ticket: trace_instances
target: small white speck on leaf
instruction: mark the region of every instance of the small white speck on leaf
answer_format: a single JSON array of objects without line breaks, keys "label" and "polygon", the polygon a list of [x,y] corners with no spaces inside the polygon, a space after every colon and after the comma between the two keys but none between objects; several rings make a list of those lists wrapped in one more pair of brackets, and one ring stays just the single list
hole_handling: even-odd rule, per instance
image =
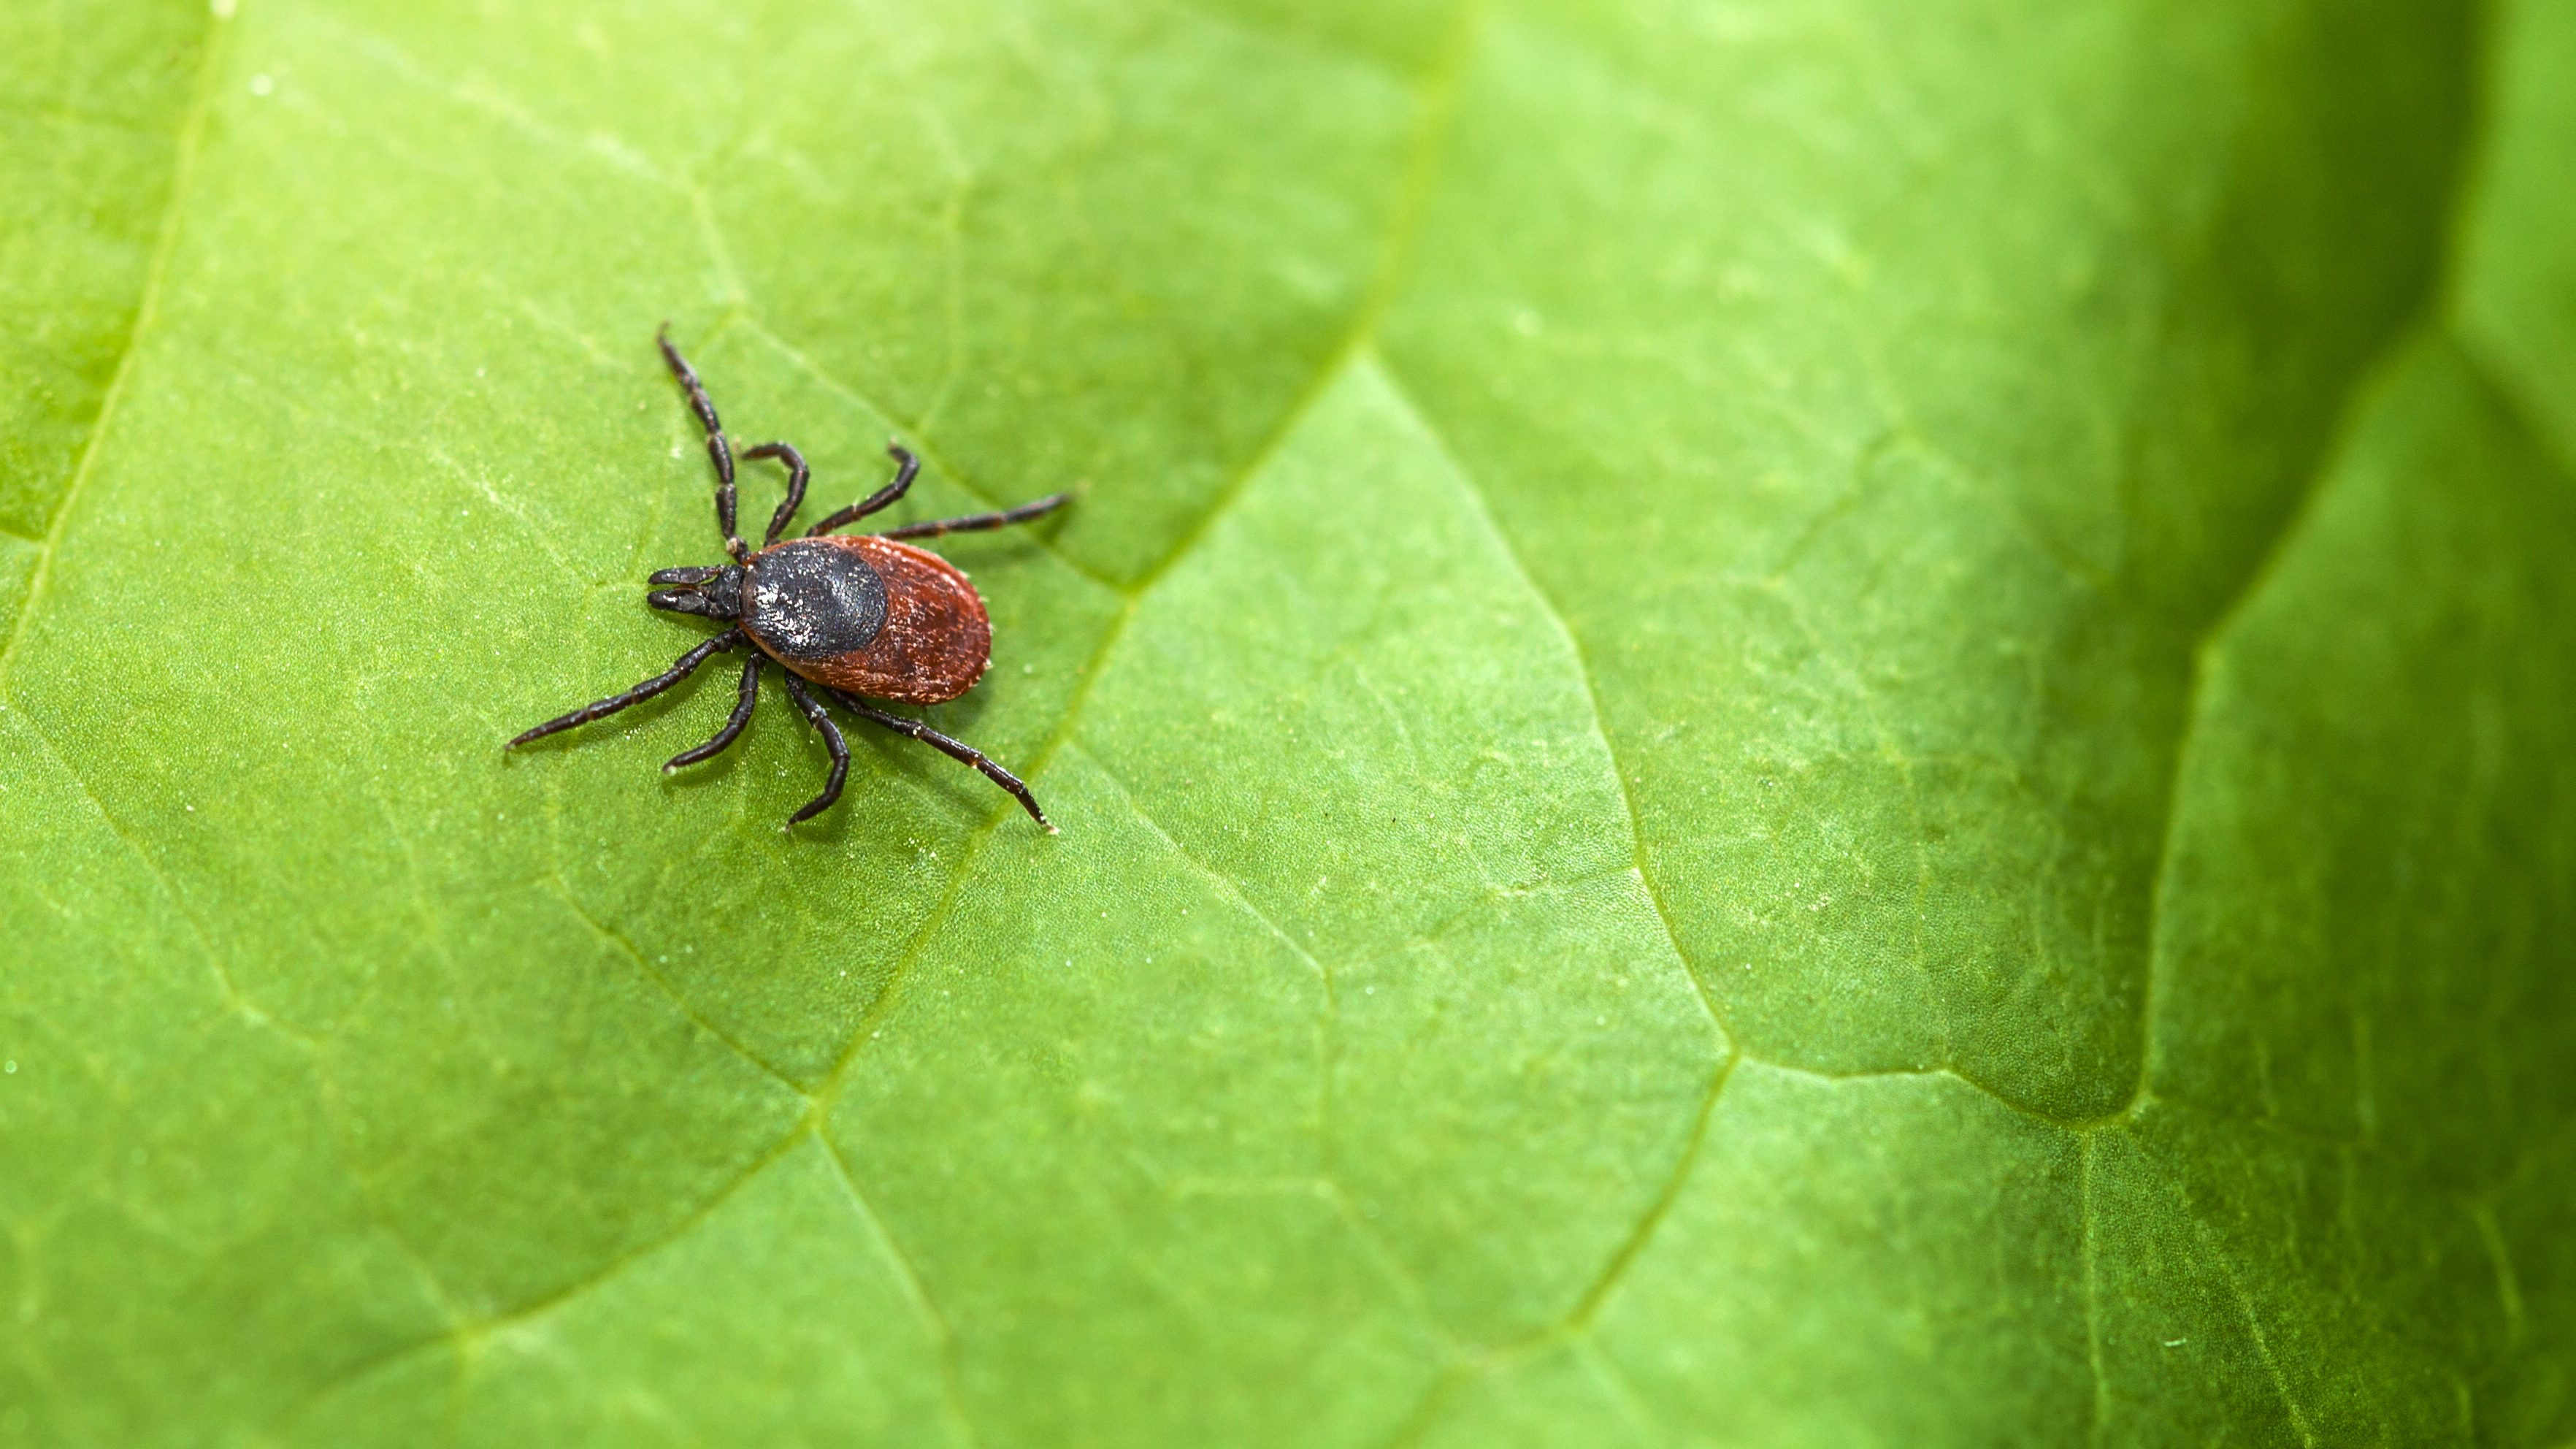
[{"label": "small white speck on leaf", "polygon": [[13,1058],[0,1065],[0,1071],[5,1071],[6,1074],[15,1074],[18,1069],[18,1064]]},{"label": "small white speck on leaf", "polygon": [[248,83],[248,92],[257,97],[267,97],[273,93],[275,85],[273,78],[267,74],[261,73],[253,76]]}]

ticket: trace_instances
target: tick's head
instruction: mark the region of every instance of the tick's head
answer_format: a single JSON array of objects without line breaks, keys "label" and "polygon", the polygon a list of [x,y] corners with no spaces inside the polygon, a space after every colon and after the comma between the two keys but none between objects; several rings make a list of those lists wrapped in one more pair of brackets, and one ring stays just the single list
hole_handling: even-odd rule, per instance
[{"label": "tick's head", "polygon": [[655,608],[733,622],[742,616],[744,569],[738,565],[719,567],[681,567],[662,570],[650,575],[650,583],[674,586],[653,591],[646,601]]}]

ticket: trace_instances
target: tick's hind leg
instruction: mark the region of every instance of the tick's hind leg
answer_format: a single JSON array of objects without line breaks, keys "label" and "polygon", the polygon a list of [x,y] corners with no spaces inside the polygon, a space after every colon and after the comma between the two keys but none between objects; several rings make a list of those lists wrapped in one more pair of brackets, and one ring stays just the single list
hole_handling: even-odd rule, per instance
[{"label": "tick's hind leg", "polygon": [[836,801],[843,788],[850,761],[845,739],[822,705],[807,692],[801,679],[791,671],[782,671],[790,695],[822,736],[832,761],[824,791],[794,814],[782,828],[783,832],[825,810]]},{"label": "tick's hind leg", "polygon": [[593,703],[528,730],[510,740],[504,748],[512,748],[613,714],[669,689],[687,677],[708,658],[746,642],[746,636],[737,628],[712,637],[683,654],[670,669],[641,683],[625,692]]},{"label": "tick's hind leg", "polygon": [[787,494],[771,520],[764,538],[764,547],[775,543],[801,507],[809,479],[809,469],[801,454],[792,446],[782,441],[763,444],[746,451],[743,456],[746,461],[775,457],[785,459],[791,471]]},{"label": "tick's hind leg", "polygon": [[852,713],[929,745],[974,768],[1015,797],[1038,824],[1051,834],[1058,833],[1043,813],[1028,787],[1008,770],[970,746],[936,731],[923,722],[872,708],[844,691],[832,690],[833,695]]},{"label": "tick's hind leg", "polygon": [[738,562],[744,558],[748,549],[738,534],[736,519],[737,498],[734,460],[714,407],[698,376],[667,338],[668,323],[657,333],[656,342],[672,372],[685,388],[691,406],[706,432],[706,449],[718,477],[715,506],[728,555]]},{"label": "tick's hind leg", "polygon": [[910,524],[882,532],[878,537],[895,540],[938,536],[951,533],[992,530],[1032,520],[1060,507],[1072,499],[1069,493],[1058,493],[1011,509],[943,520]]},{"label": "tick's hind leg", "polygon": [[765,657],[754,648],[742,671],[738,703],[719,732],[707,742],[673,757],[663,768],[666,775],[683,767],[714,757],[733,743],[744,730],[753,713],[758,694],[758,683]]},{"label": "tick's hind leg", "polygon": [[899,463],[898,474],[892,482],[860,502],[833,513],[808,530],[808,537],[818,536],[889,506],[905,495],[919,471],[920,463],[916,456],[896,443],[890,442],[886,452]]}]

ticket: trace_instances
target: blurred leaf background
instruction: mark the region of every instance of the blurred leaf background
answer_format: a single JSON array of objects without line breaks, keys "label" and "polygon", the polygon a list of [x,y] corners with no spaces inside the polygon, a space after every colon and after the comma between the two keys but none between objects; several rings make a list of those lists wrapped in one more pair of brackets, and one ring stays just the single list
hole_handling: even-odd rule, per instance
[{"label": "blurred leaf background", "polygon": [[[2576,138],[2576,3],[1875,0],[526,5],[0,0],[0,1057],[0,1444],[1860,1445],[2560,1444],[2576,1431]],[[704,632],[640,606],[645,571],[716,557],[704,458],[649,340],[668,316],[740,439],[797,442],[830,509],[881,483],[889,434],[930,458],[907,519],[1080,488],[1060,522],[953,543],[995,610],[994,674],[932,719],[1026,773],[1066,831],[1048,839],[980,779],[902,740],[862,735],[848,800],[791,840],[774,828],[820,781],[822,748],[774,687],[733,756],[667,781],[654,767],[721,717],[731,672],[506,760],[513,731],[654,672]]]}]

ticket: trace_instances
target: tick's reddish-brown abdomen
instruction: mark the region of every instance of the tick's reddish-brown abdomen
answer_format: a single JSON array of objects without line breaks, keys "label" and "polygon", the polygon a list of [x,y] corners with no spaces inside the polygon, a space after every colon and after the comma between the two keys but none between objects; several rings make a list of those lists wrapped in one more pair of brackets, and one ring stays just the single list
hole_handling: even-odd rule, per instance
[{"label": "tick's reddish-brown abdomen", "polygon": [[880,577],[885,591],[885,620],[873,640],[856,650],[822,659],[789,659],[754,634],[754,641],[786,667],[810,680],[857,695],[927,705],[954,700],[978,682],[990,659],[990,626],[986,609],[965,575],[941,557],[897,541],[869,536],[828,535],[798,543],[832,545],[852,552]]}]

